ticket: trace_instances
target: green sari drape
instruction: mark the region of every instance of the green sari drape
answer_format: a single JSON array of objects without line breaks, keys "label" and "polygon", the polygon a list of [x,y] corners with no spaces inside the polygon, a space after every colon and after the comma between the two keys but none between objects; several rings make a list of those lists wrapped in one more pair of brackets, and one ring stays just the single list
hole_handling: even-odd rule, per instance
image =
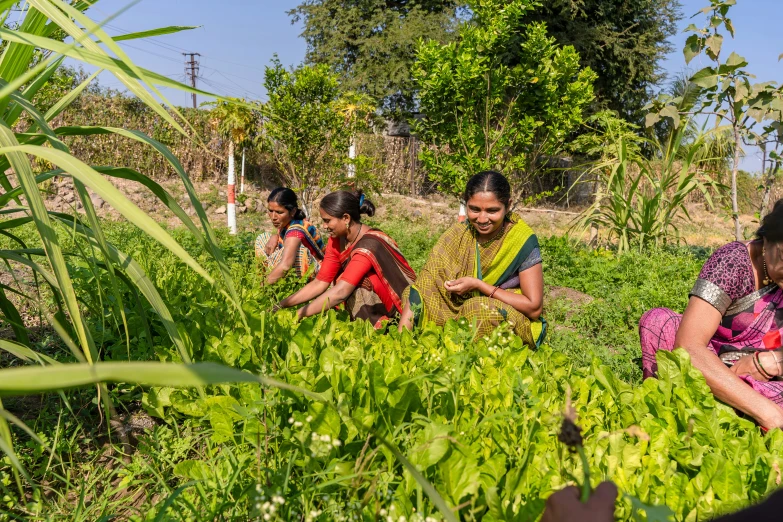
[{"label": "green sari drape", "polygon": [[[477,241],[474,229],[467,224],[457,224],[448,229],[438,241],[417,278],[416,284],[410,287],[407,292],[417,325],[430,320],[441,326],[451,319],[465,318],[469,321],[475,321],[480,335],[485,335],[504,322],[508,322],[515,333],[529,346],[539,346],[545,335],[546,323],[542,318],[534,322],[512,307],[498,300],[478,293],[460,296],[447,291],[444,285],[445,281],[466,277],[475,277],[495,286],[513,285],[520,268],[530,254],[538,245],[538,240],[532,230],[519,216],[512,214],[508,219],[510,223],[500,237],[483,247]],[[510,291],[521,292],[517,283],[516,288],[512,286],[504,288]]]}]

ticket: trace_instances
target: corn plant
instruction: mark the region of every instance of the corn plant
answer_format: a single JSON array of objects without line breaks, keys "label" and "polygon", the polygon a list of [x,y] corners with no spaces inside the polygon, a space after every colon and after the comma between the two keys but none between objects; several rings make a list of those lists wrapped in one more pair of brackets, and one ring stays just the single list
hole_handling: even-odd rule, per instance
[{"label": "corn plant", "polygon": [[670,135],[665,144],[655,140],[645,140],[653,151],[652,158],[646,158],[639,151],[637,140],[619,134],[614,145],[607,147],[603,158],[594,165],[590,172],[599,180],[594,202],[579,217],[571,229],[582,232],[593,226],[608,229],[608,240],[616,238],[619,253],[627,251],[636,243],[641,251],[647,245],[658,245],[670,241],[678,241],[678,218],[690,219],[686,204],[690,195],[696,191],[701,192],[709,206],[713,207],[712,195],[721,192],[724,187],[712,178],[711,169],[717,160],[711,156],[713,137],[723,130],[720,128],[700,133],[691,141],[683,139],[688,126],[683,125]]},{"label": "corn plant", "polygon": [[[104,299],[129,336],[121,287],[132,286],[139,302],[143,299],[153,308],[186,363],[191,359],[164,300],[136,260],[107,242],[90,196],[90,190],[208,281],[221,287],[231,302],[239,303],[228,269],[195,191],[182,165],[163,145],[142,133],[118,127],[50,127],[50,122],[74,101],[103,69],[110,72],[175,130],[187,135],[187,123],[176,109],[165,109],[154,95],[167,103],[158,86],[195,90],[132,64],[116,41],[156,36],[189,29],[185,27],[169,27],[111,37],[84,13],[93,2],[66,2],[59,0],[29,0],[17,29],[0,28],[3,47],[0,56],[0,156],[0,216],[11,218],[0,222],[0,233],[19,247],[0,250],[0,258],[7,268],[21,267],[52,292],[54,308],[38,303],[48,322],[78,362],[93,367],[101,358],[70,275],[72,253],[64,251],[62,243],[64,232],[75,234],[88,248],[82,252],[92,269],[106,272],[110,285],[96,290],[110,299]],[[131,169],[88,165],[71,155],[64,139],[70,136],[88,136],[112,133],[147,145],[162,155],[179,175],[202,227],[198,227],[169,193],[144,174]],[[112,177],[132,180],[150,189],[189,229],[219,266],[222,278],[219,282],[158,224],[123,195],[107,178]],[[0,285],[0,316],[13,330],[15,341],[3,341],[0,348],[23,361],[50,366],[54,361],[35,352],[12,293],[25,302],[41,301],[41,293],[29,295],[22,289]],[[42,91],[67,56],[100,68],[45,112],[36,109],[36,95]],[[71,178],[85,216],[76,216],[46,210],[42,184],[56,176]],[[0,449],[9,456],[19,474],[26,475],[14,453],[8,419],[13,419],[0,405]],[[42,248],[28,248],[18,232],[32,222]],[[0,1],[0,18],[6,20],[17,1]],[[114,412],[103,384],[97,385],[109,415]],[[51,165],[51,170],[39,172],[38,164]],[[4,387],[9,380],[0,376]],[[62,42],[69,36],[73,43]],[[12,370],[0,370],[3,375]]]}]

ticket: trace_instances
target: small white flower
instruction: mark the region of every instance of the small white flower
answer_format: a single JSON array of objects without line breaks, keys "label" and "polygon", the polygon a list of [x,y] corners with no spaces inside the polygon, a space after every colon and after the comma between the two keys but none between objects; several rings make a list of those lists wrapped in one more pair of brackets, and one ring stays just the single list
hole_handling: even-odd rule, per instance
[{"label": "small white flower", "polygon": [[265,513],[263,516],[263,518],[265,521],[269,521],[271,518],[270,514],[269,513]]},{"label": "small white flower", "polygon": [[261,504],[260,503],[256,503],[255,505],[255,509],[258,510],[262,509],[261,508]]},{"label": "small white flower", "polygon": [[386,516],[387,514],[387,510],[385,509],[381,509],[379,513],[381,517],[382,516]]},{"label": "small white flower", "polygon": [[309,416],[306,418],[306,422],[312,422],[313,418],[312,416]]},{"label": "small white flower", "polygon": [[339,439],[335,439],[332,441],[332,445],[335,447],[337,447],[341,446],[342,443],[341,442]]},{"label": "small white flower", "polygon": [[312,432],[311,435],[311,440],[315,441],[316,440],[320,437],[319,436],[316,432]]},{"label": "small white flower", "polygon": [[327,434],[325,434],[321,436],[320,439],[322,442],[327,442],[327,443],[331,441],[331,437]]},{"label": "small white flower", "polygon": [[293,417],[289,417],[288,422],[289,424],[293,424],[294,422],[294,421]]},{"label": "small white flower", "polygon": [[299,428],[303,426],[303,423],[301,421],[297,421],[294,423],[294,427],[297,428]]}]

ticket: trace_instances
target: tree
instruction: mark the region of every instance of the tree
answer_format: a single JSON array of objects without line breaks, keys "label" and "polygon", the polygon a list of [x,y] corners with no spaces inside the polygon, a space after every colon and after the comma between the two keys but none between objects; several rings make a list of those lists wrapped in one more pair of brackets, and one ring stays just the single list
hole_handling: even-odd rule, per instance
[{"label": "tree", "polygon": [[554,37],[559,45],[572,45],[579,55],[581,66],[590,68],[598,74],[594,83],[595,95],[593,111],[607,109],[615,111],[628,121],[640,124],[644,116],[643,106],[652,98],[651,88],[662,81],[665,75],[659,63],[673,49],[668,39],[676,33],[680,12],[680,0],[616,0],[609,2],[602,0],[549,0],[524,14],[523,23],[546,22],[548,34]]},{"label": "tree", "polygon": [[[327,65],[302,66],[290,71],[285,69],[275,57],[271,66],[266,68],[264,85],[270,98],[262,110],[265,120],[260,138],[263,148],[270,153],[284,182],[288,186],[300,194],[305,210],[311,213],[313,203],[325,190],[334,188],[344,181],[349,162],[348,151],[353,136],[369,128],[369,117],[375,108],[364,98],[351,93],[342,93],[337,75],[331,72]],[[361,169],[357,169],[351,183],[362,183],[367,175]],[[363,157],[359,156],[352,161],[361,166]]]},{"label": "tree", "polygon": [[412,111],[415,106],[415,89],[410,72],[415,56],[417,42],[422,38],[431,39],[443,43],[452,39],[456,28],[456,12],[458,2],[429,0],[305,0],[289,12],[293,23],[304,21],[303,36],[308,46],[306,62],[310,64],[326,64],[339,74],[343,88],[367,94],[383,112],[399,117]]},{"label": "tree", "polygon": [[499,0],[483,0],[472,6],[473,20],[461,24],[458,41],[443,45],[435,41],[423,42],[419,48],[413,74],[419,86],[420,109],[425,118],[415,123],[415,131],[426,145],[422,153],[422,160],[431,178],[437,181],[442,189],[456,195],[461,193],[468,178],[480,170],[495,169],[508,176],[516,195],[520,195],[545,158],[554,155],[560,148],[565,137],[581,123],[583,111],[593,98],[592,82],[596,75],[589,69],[580,69],[578,55],[572,47],[560,47],[546,33],[546,27],[540,23],[524,25],[520,22],[535,5],[532,0],[516,0],[510,3]]},{"label": "tree", "polygon": [[[731,176],[731,204],[736,240],[743,239],[739,213],[737,187],[737,177],[743,144],[753,140],[755,133],[754,128],[765,120],[775,119],[779,121],[783,103],[778,86],[772,82],[753,84],[749,81],[755,77],[744,68],[749,64],[744,58],[733,52],[724,60],[720,57],[724,36],[718,31],[723,26],[734,38],[734,29],[728,13],[735,0],[710,0],[710,5],[699,11],[707,17],[706,27],[700,28],[693,23],[685,30],[692,33],[687,39],[683,52],[687,63],[703,52],[715,65],[705,67],[695,73],[689,80],[701,89],[702,102],[692,111],[714,117],[716,127],[725,121],[730,128],[733,142],[733,156]],[[647,124],[652,125],[662,117],[671,118],[675,126],[679,125],[683,113],[677,105],[681,101],[676,98],[660,97],[653,105],[653,111],[647,118]]]},{"label": "tree", "polygon": [[258,131],[260,120],[259,112],[251,107],[245,100],[233,98],[227,101],[223,100],[214,103],[214,108],[212,112],[212,124],[224,138],[228,139],[229,147],[228,153],[227,214],[228,225],[232,234],[236,234],[235,187],[235,160],[236,148],[242,149],[252,142]]}]

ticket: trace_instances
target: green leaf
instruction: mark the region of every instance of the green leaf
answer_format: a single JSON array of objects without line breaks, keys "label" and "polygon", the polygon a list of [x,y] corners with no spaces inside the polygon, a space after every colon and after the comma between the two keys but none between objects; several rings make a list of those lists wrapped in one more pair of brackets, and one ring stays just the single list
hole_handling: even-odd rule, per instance
[{"label": "green leaf", "polygon": [[200,460],[186,460],[176,464],[174,467],[174,474],[187,479],[205,481],[214,478],[214,475],[210,467],[204,462]]},{"label": "green leaf", "polygon": [[703,42],[703,38],[696,34],[693,34],[687,38],[683,51],[686,63],[689,64],[691,60],[701,52]]},{"label": "green leaf", "polygon": [[702,69],[693,75],[690,79],[690,81],[702,88],[709,89],[716,88],[718,81],[718,75],[714,69],[710,67]]},{"label": "green leaf", "polygon": [[722,45],[723,41],[723,37],[719,34],[714,34],[706,38],[705,43],[707,49],[707,53],[710,58],[717,61]]},{"label": "green leaf", "polygon": [[741,56],[734,52],[732,52],[725,62],[725,65],[734,68],[744,67],[748,65],[748,63],[745,58]]},{"label": "green leaf", "polygon": [[480,485],[480,469],[474,457],[465,454],[456,448],[452,448],[450,456],[439,464],[439,467],[443,481],[444,487],[444,492],[450,499],[454,506],[458,505],[465,496],[476,494]]},{"label": "green leaf", "polygon": [[650,127],[660,121],[660,115],[656,113],[648,113],[645,117],[645,125],[646,127]]},{"label": "green leaf", "polygon": [[121,35],[112,36],[112,38],[115,42],[129,40],[148,38],[181,32],[199,28],[202,26],[169,26],[160,28]]},{"label": "green leaf", "polygon": [[624,497],[631,501],[634,514],[634,518],[636,521],[636,513],[643,512],[646,522],[671,522],[674,518],[674,514],[670,508],[666,506],[654,506],[646,504],[633,495],[624,494]]},{"label": "green leaf", "polygon": [[673,121],[674,129],[679,128],[680,124],[680,115],[678,109],[672,105],[668,105],[662,109],[660,113],[661,117],[670,117]]}]

